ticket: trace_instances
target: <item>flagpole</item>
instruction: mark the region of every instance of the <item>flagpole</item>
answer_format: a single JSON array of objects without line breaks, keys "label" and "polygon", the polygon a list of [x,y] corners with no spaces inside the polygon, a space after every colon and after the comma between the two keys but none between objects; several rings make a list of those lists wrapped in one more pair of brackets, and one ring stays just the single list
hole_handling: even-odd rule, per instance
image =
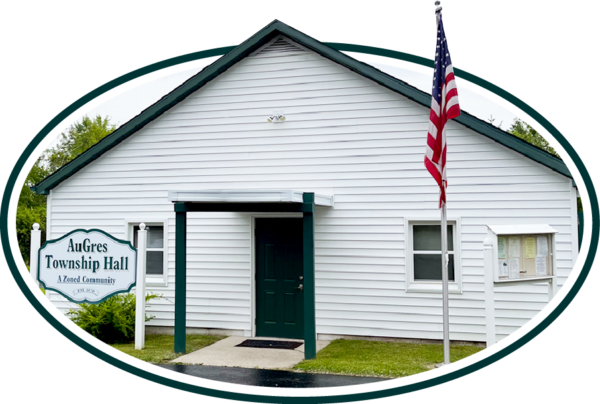
[{"label": "flagpole", "polygon": [[443,203],[441,210],[441,231],[442,253],[442,288],[443,310],[443,340],[444,364],[450,364],[450,352],[449,329],[449,312],[448,289],[448,263],[449,259],[448,256],[447,233],[447,224],[446,203]]},{"label": "flagpole", "polygon": [[[444,365],[450,364],[450,351],[449,328],[449,310],[448,287],[448,264],[449,260],[447,238],[447,222],[446,199],[446,195],[441,207],[441,236],[442,252],[441,256],[442,264],[442,283],[443,317],[443,339]],[[438,23],[441,18],[442,7],[440,5],[440,1],[435,2]],[[446,186],[445,175],[442,175],[442,183],[444,195],[446,194]]]}]

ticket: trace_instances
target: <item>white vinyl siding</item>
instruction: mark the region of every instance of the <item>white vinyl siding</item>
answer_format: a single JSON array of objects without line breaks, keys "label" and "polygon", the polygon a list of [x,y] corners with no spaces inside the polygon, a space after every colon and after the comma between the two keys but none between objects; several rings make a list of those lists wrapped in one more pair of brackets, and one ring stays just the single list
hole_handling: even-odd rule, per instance
[{"label": "white vinyl siding", "polygon": [[[335,208],[317,207],[315,233],[317,333],[412,338],[442,338],[442,307],[439,293],[406,293],[406,250],[405,219],[415,217],[439,220],[437,186],[422,165],[430,110],[377,84],[309,51],[283,53],[269,52],[246,58],[51,191],[52,201],[48,218],[53,239],[75,228],[98,228],[125,239],[123,222],[135,216],[150,221],[168,218],[168,286],[148,289],[163,294],[164,299],[151,303],[148,313],[157,317],[149,325],[173,326],[175,214],[166,194],[171,190],[244,189],[286,189],[335,195]],[[488,224],[544,223],[556,228],[558,281],[561,286],[572,268],[573,228],[570,180],[453,121],[448,123],[448,215],[461,221],[460,245],[462,293],[450,295],[450,337],[456,340],[485,341],[482,243]],[[252,331],[251,215],[234,213],[192,213],[188,215],[187,296],[188,326],[242,331],[248,333]],[[516,330],[542,309],[548,299],[546,284],[509,286],[496,291],[496,322],[499,339]],[[285,111],[285,123],[267,123],[274,111]],[[53,292],[51,299],[61,308],[68,306]]]}]

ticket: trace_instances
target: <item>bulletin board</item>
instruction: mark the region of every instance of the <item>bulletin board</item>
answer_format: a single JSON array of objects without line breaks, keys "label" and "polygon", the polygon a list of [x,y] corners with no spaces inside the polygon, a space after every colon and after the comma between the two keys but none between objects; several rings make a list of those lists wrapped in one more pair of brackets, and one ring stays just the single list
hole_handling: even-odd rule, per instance
[{"label": "bulletin board", "polygon": [[530,234],[526,235],[499,235],[497,246],[498,270],[498,277],[500,280],[552,276],[552,263],[550,251],[550,241],[551,235],[547,234]]},{"label": "bulletin board", "polygon": [[494,282],[507,282],[525,280],[547,279],[555,276],[555,235],[556,231],[549,226],[543,227],[538,225],[529,227],[524,225],[510,226],[505,225],[489,227],[494,241]]}]

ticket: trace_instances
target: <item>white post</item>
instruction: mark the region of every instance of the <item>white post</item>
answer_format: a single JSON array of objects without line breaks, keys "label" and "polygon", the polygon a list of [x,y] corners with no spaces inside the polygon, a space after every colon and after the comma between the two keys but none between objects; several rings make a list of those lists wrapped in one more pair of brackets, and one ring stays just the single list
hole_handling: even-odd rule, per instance
[{"label": "white post", "polygon": [[483,242],[484,258],[485,307],[486,329],[486,339],[487,347],[489,347],[496,342],[495,320],[494,295],[494,250],[493,252],[494,245],[493,241],[490,237],[486,237]]},{"label": "white post", "polygon": [[[550,279],[548,286],[548,303],[552,300],[557,293],[558,285],[557,281],[556,264],[556,238],[554,233],[550,235],[551,242],[551,246],[552,250],[550,251],[550,255],[551,261],[550,259],[551,270],[549,274],[554,277]],[[576,247],[572,247],[575,249],[576,251]]]},{"label": "white post", "polygon": [[555,276],[554,278],[550,279],[548,285],[548,302],[549,302],[553,299],[557,292],[557,280]]},{"label": "white post", "polygon": [[39,287],[39,283],[37,279],[38,271],[38,253],[40,248],[41,242],[41,231],[39,230],[40,226],[38,223],[34,223],[32,232],[31,230],[30,249],[30,261],[29,259],[30,267],[30,273],[34,280],[36,285]]},{"label": "white post", "polygon": [[138,232],[138,245],[136,289],[136,310],[135,333],[135,349],[140,350],[144,348],[145,344],[145,298],[146,294],[145,289],[145,279],[147,234],[146,225],[142,222],[139,226],[140,230]]}]

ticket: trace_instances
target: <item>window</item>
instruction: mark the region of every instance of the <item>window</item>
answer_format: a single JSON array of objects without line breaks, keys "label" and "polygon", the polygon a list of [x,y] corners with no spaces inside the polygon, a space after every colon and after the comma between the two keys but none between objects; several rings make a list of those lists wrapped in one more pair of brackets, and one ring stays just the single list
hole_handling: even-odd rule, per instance
[{"label": "window", "polygon": [[[439,221],[412,220],[407,222],[406,253],[407,283],[407,291],[424,292],[441,292],[442,267],[441,240],[441,226]],[[448,265],[449,291],[455,293],[460,292],[460,270],[459,266],[460,260],[458,252],[454,247],[460,245],[457,235],[458,224],[456,220],[448,220],[448,246],[449,260]]]},{"label": "window", "polygon": [[142,220],[134,222],[127,222],[130,239],[134,247],[138,249],[138,239],[139,223],[143,222],[146,224],[147,236],[146,259],[146,281],[148,285],[162,286],[167,284],[167,253],[166,244],[167,236],[165,230],[167,228],[165,222],[148,222]]}]

